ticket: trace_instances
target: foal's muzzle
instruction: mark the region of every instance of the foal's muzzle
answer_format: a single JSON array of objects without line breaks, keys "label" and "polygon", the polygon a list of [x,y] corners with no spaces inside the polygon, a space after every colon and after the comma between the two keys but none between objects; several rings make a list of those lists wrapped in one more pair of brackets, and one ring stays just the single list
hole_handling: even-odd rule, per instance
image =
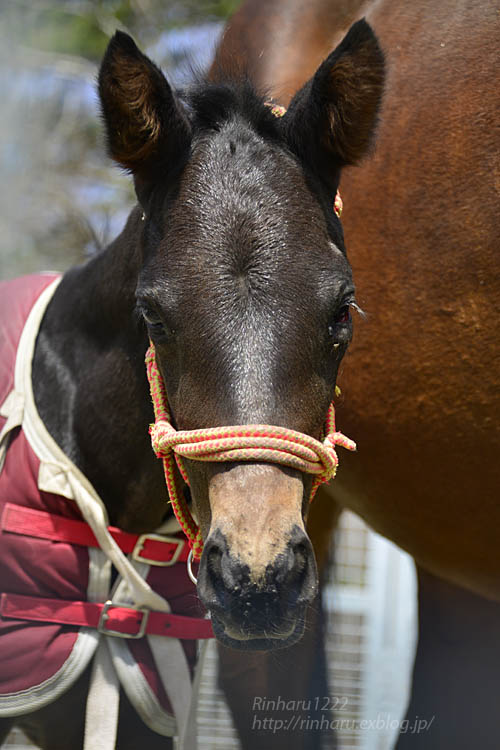
[{"label": "foal's muzzle", "polygon": [[210,613],[215,634],[226,646],[242,649],[273,649],[291,645],[299,639],[303,633],[305,608],[317,595],[317,573],[312,545],[304,531],[296,525],[292,530],[283,549],[265,568],[263,575],[256,581],[249,566],[231,554],[225,535],[218,529],[206,539],[198,580],[198,592],[201,600]]}]

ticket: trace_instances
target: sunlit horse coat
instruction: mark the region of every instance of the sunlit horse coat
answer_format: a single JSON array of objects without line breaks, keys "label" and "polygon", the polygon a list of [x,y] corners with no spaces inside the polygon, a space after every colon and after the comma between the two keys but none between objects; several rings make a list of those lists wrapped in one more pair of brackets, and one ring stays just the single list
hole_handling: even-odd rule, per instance
[{"label": "sunlit horse coat", "polygon": [[[37,414],[31,383],[31,362],[40,321],[60,279],[54,275],[38,275],[0,283],[0,593],[0,716],[15,716],[43,707],[67,690],[87,667],[94,653],[117,697],[120,682],[141,717],[151,729],[169,737],[188,726],[192,674],[196,656],[195,636],[210,637],[210,623],[199,618],[194,589],[183,564],[156,567],[175,556],[178,562],[186,560],[186,542],[178,537],[167,544],[151,536],[140,537],[115,530],[110,535],[105,507],[90,483],[54,442]],[[111,601],[152,609],[159,623],[167,612],[191,616],[176,621],[190,641],[150,634],[149,625],[145,636],[135,640],[105,634],[106,630],[122,629],[123,622],[116,618],[124,608],[99,605],[90,616],[82,603]],[[101,702],[98,669],[94,669],[88,706]],[[135,623],[124,623],[126,632],[138,635],[148,616],[134,610]],[[77,625],[46,621],[56,612],[61,620],[76,614]],[[86,746],[92,747],[92,738],[86,737]],[[112,575],[113,565],[119,576]],[[86,620],[91,627],[81,627]]]}]

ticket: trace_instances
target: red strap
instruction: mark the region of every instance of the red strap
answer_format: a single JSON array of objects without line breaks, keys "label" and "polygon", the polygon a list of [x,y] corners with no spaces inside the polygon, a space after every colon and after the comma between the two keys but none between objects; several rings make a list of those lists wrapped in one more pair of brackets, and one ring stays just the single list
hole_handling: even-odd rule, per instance
[{"label": "red strap", "polygon": [[[43,539],[99,548],[99,545],[90,527],[86,522],[67,518],[39,510],[7,503],[4,508],[0,523],[0,527],[3,531]],[[107,527],[110,534],[125,554],[132,553],[135,560],[156,565],[167,565],[187,561],[189,549],[185,539],[173,536],[168,537],[155,534],[132,534],[113,527]]]},{"label": "red strap", "polygon": [[198,639],[205,639],[214,637],[210,620],[141,609],[136,609],[128,605],[79,601],[73,602],[55,599],[19,595],[4,593],[0,597],[0,615],[5,618],[42,622],[47,622],[96,628],[103,634],[120,637],[137,638],[146,635],[158,635],[187,640]]}]

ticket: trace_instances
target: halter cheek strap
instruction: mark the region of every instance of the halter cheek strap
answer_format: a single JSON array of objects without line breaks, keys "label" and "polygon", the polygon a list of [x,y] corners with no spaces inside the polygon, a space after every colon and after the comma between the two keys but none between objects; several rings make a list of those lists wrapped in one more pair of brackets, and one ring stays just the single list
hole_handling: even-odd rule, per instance
[{"label": "halter cheek strap", "polygon": [[171,423],[171,419],[164,382],[156,362],[154,346],[152,342],[146,354],[146,366],[156,421],[149,427],[154,452],[163,462],[166,483],[171,504],[177,519],[188,540],[195,560],[200,560],[203,547],[201,533],[189,509],[182,490],[178,485],[178,476],[175,470],[176,463],[184,482],[189,483],[183,464],[183,459],[212,462],[241,461],[266,462],[279,464],[314,475],[310,498],[311,502],[319,485],[332,479],[336,473],[338,462],[335,446],[339,445],[349,450],[356,450],[354,442],[335,429],[334,403],[330,403],[325,424],[325,439],[321,442],[310,436],[284,427],[254,424],[216,427],[193,430],[176,430]]}]

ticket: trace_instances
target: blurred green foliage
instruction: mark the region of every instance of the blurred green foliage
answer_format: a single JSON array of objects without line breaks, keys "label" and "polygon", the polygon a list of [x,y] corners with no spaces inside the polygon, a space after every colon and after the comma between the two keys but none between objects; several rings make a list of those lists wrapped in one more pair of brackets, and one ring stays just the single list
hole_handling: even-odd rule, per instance
[{"label": "blurred green foliage", "polygon": [[205,22],[225,20],[238,6],[238,0],[60,0],[56,2],[46,2],[39,0],[35,3],[30,0],[3,0],[1,14],[5,32],[24,45],[58,54],[79,55],[95,62],[102,56],[109,37],[116,28],[121,28],[140,38],[143,44],[148,44],[158,35],[169,29],[190,26]]},{"label": "blurred green foliage", "polygon": [[0,204],[0,278],[48,268],[64,269],[106,245],[120,229],[134,200],[131,181],[110,163],[104,152],[102,127],[99,119],[95,83],[98,65],[110,37],[118,27],[131,34],[143,50],[148,51],[168,74],[183,54],[175,45],[164,44],[166,35],[184,30],[188,35],[209,24],[218,31],[222,21],[240,4],[238,0],[48,0],[0,0],[0,88],[2,95],[0,114],[0,178],[4,187]]}]

